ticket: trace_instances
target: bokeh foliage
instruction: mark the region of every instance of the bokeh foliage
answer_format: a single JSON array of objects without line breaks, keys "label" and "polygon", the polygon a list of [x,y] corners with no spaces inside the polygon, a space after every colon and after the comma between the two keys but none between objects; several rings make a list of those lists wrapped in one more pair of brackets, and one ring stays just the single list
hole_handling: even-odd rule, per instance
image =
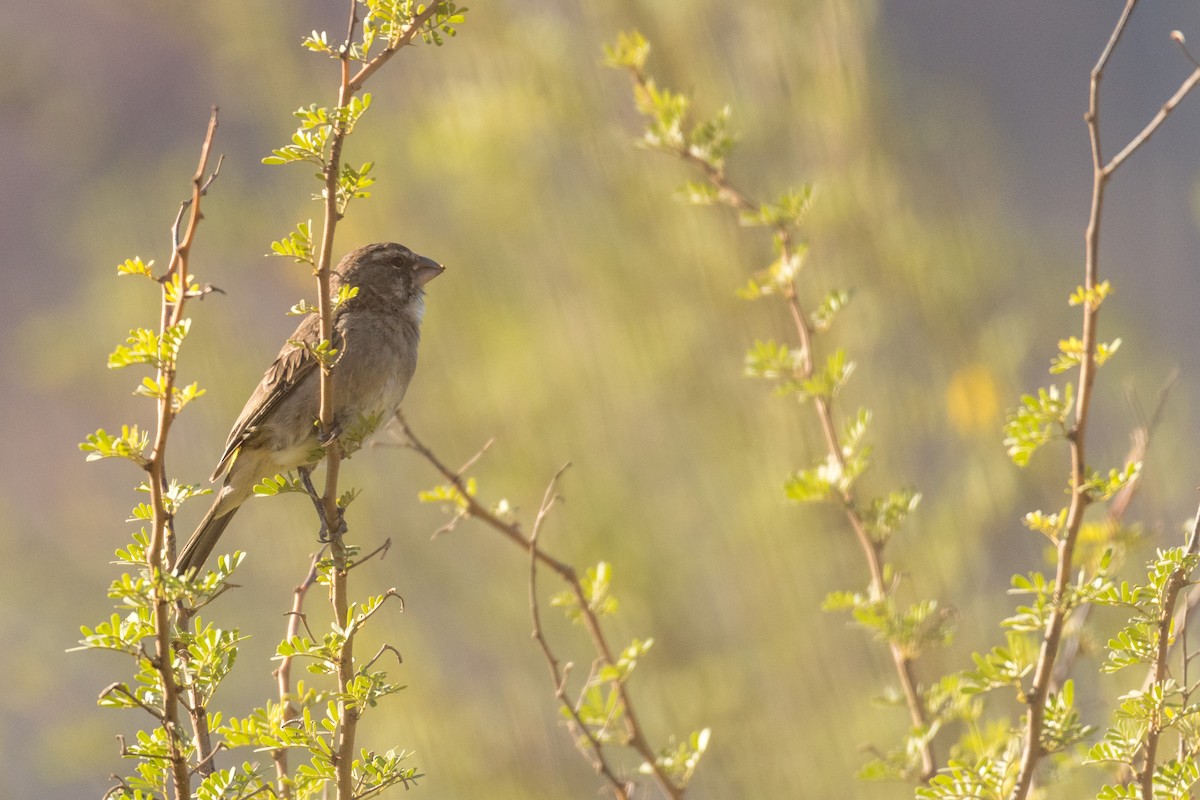
[{"label": "bokeh foliage", "polygon": [[[652,631],[656,642],[638,679],[652,730],[714,730],[692,797],[893,796],[897,787],[855,783],[864,744],[892,742],[905,727],[901,715],[881,716],[863,697],[883,691],[887,662],[865,637],[818,610],[823,596],[863,568],[832,513],[785,503],[780,479],[820,443],[794,421],[793,409],[741,376],[743,353],[763,331],[778,328],[777,310],[734,295],[770,256],[720,215],[663,202],[687,175],[629,146],[637,126],[622,77],[603,68],[600,44],[633,26],[653,39],[664,84],[696,88],[709,109],[729,101],[740,132],[736,168],[769,197],[799,181],[820,187],[807,225],[814,286],[855,291],[837,325],[858,365],[846,406],[870,405],[877,463],[862,480],[880,490],[913,479],[925,497],[893,555],[921,588],[985,624],[964,630],[937,668],[963,668],[969,651],[988,648],[1010,572],[1041,557],[1039,543],[1019,526],[1024,509],[1048,505],[1038,462],[1018,476],[1001,446],[1002,411],[1052,356],[1074,272],[1049,278],[1072,254],[1038,253],[1003,208],[1002,165],[982,134],[954,163],[939,162],[892,97],[875,7],[855,1],[732,4],[693,0],[641,5],[481,4],[452,57],[413,57],[387,92],[377,90],[361,150],[378,156],[372,198],[341,228],[342,243],[394,238],[449,265],[430,292],[420,369],[405,406],[410,419],[451,458],[498,437],[478,476],[523,509],[535,508],[546,479],[566,459],[575,463],[544,539],[576,562],[616,564],[625,641]],[[96,78],[37,94],[7,71],[4,104],[32,103],[22,118],[46,133],[36,163],[52,163],[61,201],[38,210],[39,260],[69,265],[70,280],[51,286],[30,257],[5,272],[30,297],[8,349],[13,407],[36,409],[47,424],[13,432],[12,478],[0,491],[0,553],[18,569],[4,585],[0,635],[17,643],[4,659],[21,691],[7,693],[0,744],[25,769],[0,778],[6,796],[96,795],[116,759],[110,715],[95,708],[95,664],[62,655],[81,621],[104,613],[73,588],[107,581],[106,557],[127,533],[95,521],[118,519],[130,502],[123,477],[78,465],[74,444],[87,429],[128,418],[127,386],[96,369],[142,298],[111,279],[111,265],[138,251],[146,260],[164,252],[163,212],[177,202],[177,178],[210,102],[221,104],[226,167],[195,258],[227,293],[194,308],[193,377],[209,390],[176,431],[176,475],[206,476],[239,405],[293,322],[283,312],[309,290],[305,277],[261,256],[278,233],[309,214],[307,176],[258,164],[289,132],[285,112],[310,102],[317,69],[295,46],[312,28],[339,30],[341,15],[314,1],[255,16],[231,0],[191,8],[146,1],[80,15],[78,26],[107,32],[61,58]],[[464,528],[430,542],[442,518],[415,495],[434,482],[426,466],[402,450],[361,451],[344,468],[366,492],[351,512],[398,543],[364,582],[399,586],[408,610],[385,637],[403,650],[406,694],[379,734],[418,751],[425,797],[565,797],[591,781],[560,731],[528,631],[523,562],[480,531]],[[274,535],[309,518],[302,499],[252,503],[228,534],[247,555],[238,603],[283,611],[313,544]],[[1158,490],[1149,523],[1169,530],[1190,511],[1191,476]],[[1141,357],[1107,369],[1155,391],[1169,359],[1142,342]],[[1121,455],[1127,426],[1118,389],[1103,397],[1104,452]],[[280,622],[243,627],[247,661],[268,655]],[[265,671],[229,696],[246,708],[271,685]],[[30,58],[51,42],[33,31],[14,51]],[[1112,329],[1136,347],[1116,295]],[[1158,474],[1173,473],[1169,443]],[[956,171],[972,163],[969,187]]]}]

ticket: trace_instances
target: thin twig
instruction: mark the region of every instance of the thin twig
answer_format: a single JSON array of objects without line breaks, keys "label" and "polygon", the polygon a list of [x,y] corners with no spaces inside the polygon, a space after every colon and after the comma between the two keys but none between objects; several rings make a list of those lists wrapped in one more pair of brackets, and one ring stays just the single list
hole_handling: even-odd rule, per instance
[{"label": "thin twig", "polygon": [[[479,503],[468,491],[463,476],[450,469],[426,446],[416,436],[402,415],[397,414],[397,423],[406,440],[408,446],[425,458],[456,490],[463,504],[461,512],[484,523],[529,554],[530,558],[554,571],[567,585],[580,612],[580,619],[602,663],[611,666],[616,666],[616,659],[574,568],[550,556],[528,539],[521,531],[520,524],[502,519]],[[610,684],[624,713],[626,724],[627,743],[644,761],[661,791],[668,797],[677,800],[683,797],[683,789],[675,784],[657,762],[656,756],[646,737],[624,683],[615,679]]]},{"label": "thin twig", "polygon": [[146,704],[131,691],[126,684],[118,682],[111,685],[102,691],[99,695],[99,699],[103,699],[113,694],[120,694],[148,713],[160,722],[164,722],[164,715],[161,709]]},{"label": "thin twig", "polygon": [[1169,115],[1200,81],[1200,64],[1194,71],[1184,80],[1175,93],[1159,110],[1139,134],[1126,145],[1104,168],[1105,176],[1111,175],[1125,160],[1150,139],[1153,135],[1166,120]]},{"label": "thin twig", "polygon": [[[350,624],[347,574],[351,567],[344,539],[345,529],[337,504],[341,449],[333,439],[335,430],[334,371],[335,365],[321,363],[319,420],[322,440],[326,442],[326,470],[323,500],[323,529],[329,532],[332,567],[330,571],[330,599],[337,625],[345,629]],[[339,117],[333,121],[329,139],[329,153],[323,167],[324,191],[323,230],[314,267],[318,288],[321,341],[333,341],[333,306],[330,296],[332,254],[335,230],[343,211],[338,202],[343,147],[348,133]],[[351,60],[356,29],[359,22],[357,0],[350,0],[345,39],[337,55],[340,77],[337,108],[345,109],[368,78],[399,50],[408,45],[425,24],[443,5],[435,1],[413,17],[408,27],[381,52],[351,75]],[[339,700],[341,721],[335,732],[331,760],[336,774],[337,800],[352,800],[355,793],[352,767],[355,754],[355,737],[361,709],[353,703]],[[340,696],[346,698],[355,675],[353,654],[354,634],[349,629],[336,658],[336,676]]]},{"label": "thin twig", "polygon": [[349,79],[347,85],[352,93],[357,92],[363,85],[368,78],[401,49],[408,46],[429,20],[437,14],[441,7],[441,2],[434,0],[420,13],[415,16],[410,24],[398,38],[372,59],[360,67],[353,77]]},{"label": "thin twig", "polygon": [[[396,656],[398,664],[402,664],[403,660],[402,656],[398,649],[389,644],[382,644],[376,654],[361,668],[365,671],[369,670],[380,657],[386,652],[391,652]],[[402,600],[401,605],[403,606]]]},{"label": "thin twig", "polygon": [[[325,551],[324,545],[312,556],[309,569],[304,579],[293,590],[293,604],[288,614],[289,618],[284,641],[289,642],[297,636],[301,623],[307,628],[307,623],[303,610],[304,599],[309,589],[316,583],[318,575],[317,566]],[[290,674],[292,655],[282,657],[279,667],[273,672],[277,680],[278,693],[282,711],[282,724],[286,725],[298,717],[298,712],[292,701]],[[292,797],[292,791],[289,775],[287,748],[279,748],[271,752],[275,766],[278,791],[280,797],[286,800]],[[311,630],[308,637],[313,638]]]},{"label": "thin twig", "polygon": [[[329,535],[332,564],[329,575],[329,593],[336,627],[344,629],[349,621],[347,550],[344,540],[345,527],[339,515],[337,500],[341,449],[333,439],[335,428],[335,411],[333,366],[321,362],[319,421],[322,441],[326,441],[326,469],[321,526]],[[321,341],[333,341],[333,306],[330,295],[332,253],[336,226],[341,217],[338,202],[341,155],[346,133],[336,117],[330,135],[329,157],[324,166],[324,202],[323,229],[316,267]],[[338,699],[339,723],[333,735],[330,757],[334,771],[337,800],[352,800],[354,795],[353,766],[356,732],[360,709],[353,703]],[[338,57],[340,75],[337,108],[346,108],[354,94],[349,85],[351,47],[357,22],[357,0],[350,0],[346,35]],[[346,698],[354,676],[353,633],[347,633],[337,651],[335,669],[339,698]]]},{"label": "thin twig", "polygon": [[[178,710],[182,700],[175,670],[172,621],[186,625],[186,620],[175,619],[163,585],[174,559],[171,517],[167,510],[164,492],[167,484],[165,456],[169,433],[176,414],[173,405],[176,371],[172,358],[159,366],[157,377],[161,392],[157,405],[156,431],[152,451],[147,463],[148,481],[154,518],[148,555],[154,582],[155,653],[151,663],[159,676],[163,707],[162,727],[167,735],[173,790],[179,800],[190,796],[190,774],[187,757],[182,744]],[[197,168],[192,178],[192,194],[187,227],[181,239],[178,234],[178,218],[172,233],[174,249],[162,286],[160,337],[170,327],[180,323],[186,299],[189,254],[201,216],[200,199],[211,182],[204,179],[217,124],[217,110],[214,106],[211,112]],[[207,716],[196,691],[192,687],[188,704],[197,752],[206,773],[211,770],[212,749],[208,731]],[[169,301],[174,286],[175,302]]]},{"label": "thin twig", "polygon": [[[1153,412],[1148,421],[1142,412],[1135,393],[1130,388],[1127,397],[1136,425],[1131,435],[1131,445],[1125,457],[1125,464],[1144,462],[1151,439],[1161,420],[1168,397],[1178,378],[1178,371],[1174,369],[1161,389]],[[1084,631],[1092,606],[1083,604],[1066,620],[1059,658],[1056,659],[1050,692],[1058,691],[1069,675],[1079,652]],[[1111,535],[1115,534],[1123,524],[1125,515],[1133,499],[1142,485],[1144,471],[1140,471],[1110,501],[1107,509],[1106,524]]]},{"label": "thin twig", "polygon": [[606,758],[602,743],[582,718],[576,705],[569,701],[567,691],[567,670],[560,666],[560,662],[553,652],[542,628],[536,582],[537,570],[538,539],[543,521],[550,509],[559,498],[555,493],[555,487],[566,466],[565,464],[554,476],[548,485],[528,538],[530,555],[528,584],[530,611],[533,627],[532,636],[538,644],[548,667],[556,699],[569,716],[569,725],[577,747],[592,764],[595,771],[607,781],[618,800],[629,800],[631,790],[628,784],[617,776]]},{"label": "thin twig", "polygon": [[[853,486],[849,485],[840,491],[839,504],[867,563],[871,595],[880,601],[892,591],[885,579],[883,544],[871,536],[861,515]],[[723,168],[696,154],[685,144],[663,147],[670,153],[700,170],[715,189],[721,202],[739,211],[756,211],[761,205],[729,181]],[[929,725],[928,711],[918,686],[910,654],[900,642],[890,641],[888,646],[913,728],[925,731]],[[796,284],[794,278],[784,283],[782,295],[787,305],[799,346],[800,360],[795,377],[801,381],[812,378],[816,369],[813,344],[814,330],[799,300]],[[828,398],[817,395],[812,400],[828,453],[841,474],[845,473],[846,457]],[[790,263],[797,255],[792,231],[785,221],[772,225],[783,263]],[[919,746],[922,783],[933,777],[937,769],[937,757],[930,737],[922,737]],[[649,78],[639,66],[632,66],[627,70],[640,93],[651,94]]]}]

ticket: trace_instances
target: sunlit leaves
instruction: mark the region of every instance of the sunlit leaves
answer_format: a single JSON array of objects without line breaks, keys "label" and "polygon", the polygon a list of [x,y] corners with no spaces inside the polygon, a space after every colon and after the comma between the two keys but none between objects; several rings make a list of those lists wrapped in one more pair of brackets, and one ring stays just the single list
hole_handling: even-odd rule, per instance
[{"label": "sunlit leaves", "polygon": [[1129,718],[1117,719],[1106,732],[1103,739],[1092,746],[1088,751],[1085,763],[1105,763],[1132,764],[1142,745],[1147,726],[1146,721]]},{"label": "sunlit leaves", "polygon": [[[643,72],[650,47],[640,33],[620,34],[615,44],[605,48],[607,66],[629,70],[634,75],[634,98],[637,109],[646,119],[646,129],[640,142],[645,146],[681,155],[711,171],[710,177],[721,174],[725,159],[736,140],[729,130],[730,109],[727,105],[711,118],[692,124],[689,119],[691,99],[685,94],[662,88]],[[705,204],[722,199],[720,193],[690,183],[682,193],[686,201]]]},{"label": "sunlit leaves", "polygon": [[[765,269],[755,273],[744,287],[737,290],[738,296],[748,300],[752,300],[771,295],[785,295],[792,290],[793,282],[803,266],[807,252],[807,245],[796,244],[786,252],[781,251],[774,261]],[[831,313],[829,319],[833,318]]]},{"label": "sunlit leaves", "polygon": [[325,369],[331,368],[339,354],[339,350],[333,346],[329,340],[321,340],[315,344],[306,341],[289,339],[288,344],[305,350]]},{"label": "sunlit leaves", "polygon": [[606,682],[613,681],[622,682],[626,681],[641,657],[653,646],[654,639],[640,640],[635,638],[620,654],[614,663],[601,666],[596,673],[597,680]]},{"label": "sunlit leaves", "polygon": [[852,294],[849,290],[836,290],[826,295],[810,316],[811,323],[815,332],[825,332],[830,328],[835,317],[851,300]]},{"label": "sunlit leaves", "polygon": [[[362,0],[367,9],[363,24],[362,44],[355,43],[351,48],[351,58],[364,62],[369,59],[376,45],[381,45],[383,51],[394,50],[407,40],[408,35],[416,21],[416,16],[425,12],[429,6],[410,0]],[[423,42],[441,46],[444,42],[442,35],[454,37],[457,32],[457,26],[464,22],[467,9],[452,2],[436,2],[434,12],[416,33]]]},{"label": "sunlit leaves", "polygon": [[[610,592],[612,573],[611,564],[601,561],[594,567],[589,567],[579,581],[583,594],[582,602],[589,611],[597,616],[609,615],[615,613],[619,606],[619,602]],[[551,605],[564,608],[567,617],[574,622],[579,622],[583,615],[580,605],[581,599],[570,589],[555,594],[551,599]]]},{"label": "sunlit leaves", "polygon": [[[658,753],[655,759],[655,765],[675,782],[677,786],[683,787],[687,786],[707,748],[711,735],[710,729],[706,728],[691,734],[685,741],[675,742],[673,736],[670,743]],[[652,774],[653,770],[649,764],[642,764],[638,770],[643,774]]]},{"label": "sunlit leaves", "polygon": [[81,626],[82,639],[81,643],[85,648],[114,650],[134,655],[141,655],[140,641],[154,635],[154,627],[147,615],[135,610],[124,617],[113,614],[108,620],[98,623],[95,627]]},{"label": "sunlit leaves", "polygon": [[828,399],[833,398],[840,389],[847,381],[855,366],[853,362],[848,360],[844,350],[838,347],[827,359],[823,367],[815,372],[813,376],[800,382],[800,394],[802,398],[821,397]]},{"label": "sunlit leaves", "polygon": [[786,377],[792,377],[799,373],[804,363],[802,351],[794,350],[783,344],[770,340],[756,340],[753,346],[746,354],[744,362],[746,376],[775,380]]},{"label": "sunlit leaves", "polygon": [[288,236],[280,240],[272,242],[270,255],[289,257],[299,263],[314,265],[313,246],[311,231],[313,223],[309,220],[298,224],[296,230],[288,234]]},{"label": "sunlit leaves", "polygon": [[149,463],[144,453],[149,443],[149,432],[141,430],[136,426],[125,425],[119,434],[110,434],[103,429],[99,429],[93,434],[89,434],[84,442],[79,445],[80,450],[88,454],[85,460],[92,461],[105,458],[124,458],[132,461],[143,467]]},{"label": "sunlit leaves", "polygon": [[712,205],[721,201],[720,189],[708,182],[688,181],[676,191],[675,197],[678,201],[694,205]]},{"label": "sunlit leaves", "polygon": [[[869,466],[870,448],[862,443],[870,417],[866,408],[861,410],[844,425],[840,454],[828,453],[822,462],[810,468],[797,471],[785,481],[784,489],[787,499],[802,503],[831,501],[844,498],[856,480]],[[900,509],[901,504],[915,505],[915,500],[911,496],[904,500],[899,493],[891,506],[887,498],[869,506],[868,515],[875,513],[882,515],[877,521],[885,526],[890,523],[898,524],[905,512]],[[875,530],[878,535],[886,536],[889,531],[881,527]]]},{"label": "sunlit leaves", "polygon": [[[211,494],[213,490],[208,488],[203,488],[196,484],[184,483],[172,478],[160,493],[164,509],[170,515],[174,515],[186,501],[194,497]],[[153,520],[153,511],[151,506],[147,504],[140,504],[134,511],[134,517],[149,520]],[[150,493],[150,486],[144,482],[137,487],[139,492]]]},{"label": "sunlit leaves", "polygon": [[894,490],[883,497],[872,499],[860,513],[868,533],[873,540],[882,542],[887,540],[917,506],[921,498],[921,494],[911,489]]},{"label": "sunlit leaves", "polygon": [[1047,754],[1061,752],[1085,740],[1095,730],[1094,726],[1084,724],[1074,703],[1074,682],[1066,679],[1060,691],[1050,693],[1047,697],[1040,739],[1040,745]]},{"label": "sunlit leaves", "polygon": [[333,54],[333,49],[329,44],[327,32],[313,30],[311,34],[302,40],[303,47],[312,51]]},{"label": "sunlit leaves", "polygon": [[647,119],[647,127],[641,140],[644,145],[653,148],[679,152],[687,152],[687,140],[684,131],[690,100],[686,95],[666,89],[660,89],[654,81],[649,79],[635,86],[635,101],[638,109]]},{"label": "sunlit leaves", "polygon": [[1062,392],[1055,386],[1039,389],[1037,395],[1023,395],[1019,408],[1009,412],[1008,419],[1004,427],[1005,438],[1004,443],[1010,458],[1019,466],[1026,466],[1035,451],[1053,438],[1066,436],[1066,419],[1073,409],[1074,392],[1072,384],[1067,384]]},{"label": "sunlit leaves", "polygon": [[[1200,562],[1200,556],[1183,546],[1160,551],[1148,564],[1146,583],[1136,585],[1124,580],[1118,585],[1109,585],[1094,598],[1095,603],[1126,608],[1131,614],[1127,624],[1107,641],[1107,657],[1101,668],[1104,672],[1115,672],[1130,666],[1151,667],[1151,680],[1141,689],[1131,691],[1121,697],[1115,719],[1102,740],[1090,748],[1088,761],[1123,764],[1137,770],[1144,769],[1144,751],[1151,739],[1172,728],[1178,729],[1183,742],[1193,753],[1200,742],[1200,705],[1189,702],[1192,689],[1180,686],[1170,675],[1164,659],[1177,632],[1173,617],[1179,592],[1190,579]],[[1191,797],[1190,790],[1200,776],[1193,761],[1186,767],[1173,760],[1154,766],[1154,797]],[[1105,786],[1099,797],[1141,797],[1139,786]]]},{"label": "sunlit leaves", "polygon": [[784,483],[784,491],[787,498],[799,503],[822,502],[833,499],[835,490],[839,493],[843,492],[852,484],[852,479],[848,479],[844,467],[836,457],[829,455],[822,463],[816,466],[793,473]]},{"label": "sunlit leaves", "polygon": [[356,169],[349,164],[343,163],[338,183],[337,196],[337,208],[339,214],[344,214],[351,200],[369,198],[371,193],[365,190],[375,183],[375,178],[368,176],[374,166],[373,162],[368,162]]},{"label": "sunlit leaves", "polygon": [[149,278],[154,279],[152,268],[154,261],[145,262],[139,257],[135,257],[131,259],[127,259],[117,267],[118,275],[138,275]]},{"label": "sunlit leaves", "polygon": [[[1072,337],[1059,341],[1059,355],[1055,357],[1049,370],[1053,374],[1060,374],[1078,366],[1083,362],[1085,351],[1084,343],[1076,337]],[[1121,341],[1118,337],[1110,343],[1096,343],[1093,357],[1097,366],[1103,365],[1120,347]]]},{"label": "sunlit leaves", "polygon": [[906,658],[914,659],[931,647],[945,645],[952,637],[951,615],[934,600],[923,600],[904,608],[898,608],[891,598],[875,598],[861,592],[837,591],[827,594],[822,604],[822,610],[829,612],[849,611],[855,623],[872,632],[877,639],[899,648]]},{"label": "sunlit leaves", "polygon": [[1098,501],[1107,500],[1136,480],[1141,470],[1141,462],[1130,462],[1120,469],[1112,468],[1106,475],[1089,470],[1080,489],[1085,492],[1094,500]]},{"label": "sunlit leaves", "polygon": [[311,304],[305,299],[301,299],[286,312],[288,316],[306,316],[311,314],[315,314],[319,312],[319,308]]},{"label": "sunlit leaves", "polygon": [[740,217],[741,224],[751,226],[798,226],[810,210],[813,198],[813,188],[807,185],[788,190],[773,203],[764,203],[754,210],[743,212]]},{"label": "sunlit leaves", "polygon": [[1082,286],[1077,287],[1071,295],[1068,302],[1072,306],[1085,305],[1090,310],[1094,310],[1099,307],[1106,297],[1111,293],[1112,289],[1110,282],[1106,280],[1091,289],[1086,289]]},{"label": "sunlit leaves", "polygon": [[473,497],[477,491],[477,481],[472,477],[468,477],[464,483],[465,495],[455,485],[449,484],[440,485],[428,490],[423,490],[418,493],[419,502],[448,505],[458,509],[465,509],[468,505],[468,497]]},{"label": "sunlit leaves", "polygon": [[287,493],[306,493],[306,489],[298,476],[288,472],[286,476],[282,474],[265,477],[253,487],[254,494],[260,496],[274,496]]},{"label": "sunlit leaves", "polygon": [[108,367],[114,369],[139,364],[149,365],[159,369],[166,369],[174,366],[182,341],[190,329],[190,319],[185,319],[169,327],[160,335],[146,328],[138,328],[131,331],[125,345],[120,345],[108,356]]},{"label": "sunlit leaves", "polygon": [[1057,542],[1066,520],[1066,508],[1048,515],[1041,511],[1028,512],[1023,519],[1024,523],[1030,530],[1041,533],[1053,542]]},{"label": "sunlit leaves", "polygon": [[745,356],[744,369],[747,376],[777,381],[776,393],[782,395],[795,395],[801,400],[809,400],[815,397],[832,399],[847,381],[854,368],[853,362],[848,362],[844,350],[836,349],[821,367],[806,378],[807,364],[803,351],[793,349],[772,340],[757,340]]},{"label": "sunlit leaves", "polygon": [[1002,751],[995,755],[989,754],[974,760],[960,759],[950,759],[944,769],[930,779],[927,784],[916,789],[915,795],[918,800],[1005,800],[1010,797],[1015,786],[1020,765],[1020,742],[1013,736]]},{"label": "sunlit leaves", "polygon": [[[173,413],[177,414],[191,401],[205,394],[205,390],[199,388],[197,382],[181,387],[172,384],[170,394],[170,406]],[[163,377],[144,377],[142,383],[135,390],[135,394],[158,400],[167,397],[167,380]]]},{"label": "sunlit leaves", "polygon": [[1039,632],[1044,630],[1054,607],[1052,601],[1053,585],[1042,572],[1031,572],[1026,575],[1017,574],[1012,576],[1010,594],[1030,595],[1034,598],[1031,605],[1018,606],[1014,615],[1004,620],[1002,624],[1009,629],[1020,632]]},{"label": "sunlit leaves", "polygon": [[326,148],[330,131],[328,125],[310,130],[302,128],[293,134],[290,144],[272,150],[272,155],[262,158],[262,164],[274,165],[298,162],[308,162],[323,168],[326,160]]},{"label": "sunlit leaves", "polygon": [[970,695],[992,691],[996,689],[1010,687],[1016,690],[1019,697],[1023,697],[1022,679],[1032,671],[1036,655],[1026,641],[1017,634],[1009,634],[1007,646],[996,646],[986,654],[974,653],[972,657],[975,664],[975,669],[963,673],[962,690]]},{"label": "sunlit leaves", "polygon": [[725,158],[735,142],[735,138],[728,130],[728,124],[732,109],[725,105],[714,117],[696,124],[688,136],[687,152],[691,156],[718,169],[723,167]]},{"label": "sunlit leaves", "polygon": [[640,71],[644,68],[651,49],[649,42],[639,31],[634,30],[627,32],[620,32],[614,44],[604,46],[606,66]]}]

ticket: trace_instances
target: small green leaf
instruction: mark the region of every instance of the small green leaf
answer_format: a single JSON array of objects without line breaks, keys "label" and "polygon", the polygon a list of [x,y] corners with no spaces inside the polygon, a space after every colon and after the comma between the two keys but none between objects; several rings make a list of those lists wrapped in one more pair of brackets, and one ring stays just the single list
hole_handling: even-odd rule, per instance
[{"label": "small green leaf", "polygon": [[135,257],[131,259],[127,259],[117,267],[118,275],[140,275],[148,278],[155,279],[151,268],[155,262],[152,260],[147,263],[142,261],[141,257]]},{"label": "small green leaf", "polygon": [[128,459],[144,467],[149,463],[143,453],[149,444],[149,432],[139,430],[138,426],[122,426],[121,433],[116,435],[107,433],[104,429],[99,429],[93,434],[89,434],[84,442],[79,445],[80,450],[88,454],[85,460],[90,461],[114,457]]},{"label": "small green leaf", "polygon": [[610,67],[636,70],[640,72],[644,67],[650,51],[650,44],[639,31],[620,32],[615,43],[604,47],[605,57],[605,64]]},{"label": "small green leaf", "polygon": [[1021,398],[1021,404],[1015,411],[1010,411],[1004,428],[1005,438],[1004,443],[1011,459],[1019,466],[1026,466],[1033,453],[1052,438],[1065,437],[1066,419],[1073,407],[1073,386],[1068,383],[1062,392],[1055,386],[1039,389],[1037,395],[1026,395]]},{"label": "small green leaf", "polygon": [[1069,305],[1074,306],[1085,304],[1091,310],[1098,308],[1107,296],[1111,293],[1112,289],[1110,282],[1106,280],[1090,290],[1079,285],[1069,298]]}]

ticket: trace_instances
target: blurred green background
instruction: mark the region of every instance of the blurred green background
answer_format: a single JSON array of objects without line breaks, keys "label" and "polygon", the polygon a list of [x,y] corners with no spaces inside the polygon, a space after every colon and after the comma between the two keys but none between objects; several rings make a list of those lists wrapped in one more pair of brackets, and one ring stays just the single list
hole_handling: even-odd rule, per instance
[{"label": "blurred green background", "polygon": [[[1018,522],[1027,509],[1058,506],[1063,461],[1049,452],[1018,473],[999,444],[1004,407],[1042,383],[1057,340],[1078,332],[1077,313],[1064,302],[1078,280],[1091,175],[1084,125],[1087,74],[1122,4],[850,0],[577,4],[539,1],[479,4],[447,47],[408,49],[371,82],[375,103],[349,147],[348,159],[377,161],[375,194],[339,228],[338,254],[366,241],[397,240],[449,266],[430,287],[420,368],[405,405],[410,423],[447,462],[462,463],[492,436],[497,442],[477,468],[483,496],[533,512],[553,471],[572,461],[543,544],[577,565],[612,561],[622,612],[612,623],[613,639],[656,638],[632,685],[652,741],[710,726],[713,739],[691,798],[907,797],[906,787],[855,782],[869,745],[892,746],[906,716],[870,702],[892,680],[887,653],[817,606],[827,592],[866,584],[856,545],[833,512],[786,504],[781,481],[820,452],[811,416],[740,376],[742,353],[756,339],[786,335],[779,308],[737,300],[733,290],[771,258],[768,241],[713,210],[681,207],[669,199],[686,172],[667,158],[631,146],[639,130],[625,77],[602,66],[601,46],[623,29],[640,28],[655,46],[649,68],[665,85],[693,92],[702,115],[729,103],[741,141],[729,164],[732,180],[764,198],[802,181],[819,185],[804,290],[811,303],[833,287],[857,292],[833,334],[859,364],[841,408],[872,407],[876,461],[864,484],[871,493],[913,484],[925,499],[891,551],[916,596],[935,596],[960,612],[956,644],[917,667],[924,679],[969,664],[969,652],[995,642],[1009,573],[1041,565],[1043,545]],[[95,707],[98,691],[129,672],[121,658],[63,652],[110,609],[104,593],[140,475],[124,463],[85,464],[75,445],[91,430],[151,420],[149,403],[129,395],[140,375],[106,372],[105,356],[133,325],[154,325],[157,299],[145,282],[115,278],[115,264],[133,255],[167,261],[170,223],[186,191],[211,103],[222,107],[216,147],[226,158],[194,250],[193,272],[227,291],[194,305],[182,374],[209,390],[174,427],[171,475],[198,482],[211,470],[233,417],[294,323],[282,312],[312,289],[304,271],[261,255],[299,220],[319,215],[308,170],[261,166],[260,158],[291,135],[295,107],[334,99],[334,65],[297,47],[306,32],[343,29],[344,2],[68,2],[0,6],[0,238],[6,290],[0,294],[5,449],[0,495],[0,628],[6,689],[0,695],[0,796],[97,797],[122,766],[113,735],[143,721]],[[525,558],[490,531],[470,524],[431,541],[444,516],[415,497],[437,481],[429,467],[407,450],[375,448],[354,456],[342,481],[365,489],[349,520],[366,547],[392,536],[392,552],[358,573],[357,594],[396,586],[407,604],[372,630],[404,653],[397,675],[410,688],[373,716],[368,742],[415,749],[425,799],[595,797],[597,782],[558,724],[544,665],[529,636]],[[1127,450],[1130,386],[1148,407],[1171,369],[1181,369],[1134,513],[1147,528],[1146,548],[1175,540],[1200,480],[1196,414],[1200,101],[1192,99],[1117,179],[1110,194],[1101,269],[1115,284],[1101,333],[1125,343],[1100,380],[1093,458],[1106,468]],[[308,503],[287,497],[244,508],[222,545],[249,551],[241,584],[208,614],[252,633],[223,699],[237,714],[274,692],[268,659],[313,544]],[[1139,11],[1106,80],[1103,124],[1113,151],[1142,126],[1188,70],[1166,35],[1175,27],[1200,40],[1200,11],[1181,1]],[[570,629],[554,628],[566,654],[588,664]],[[1084,700],[1083,712],[1104,723],[1104,702]],[[202,513],[202,500],[181,515],[185,533]]]}]

